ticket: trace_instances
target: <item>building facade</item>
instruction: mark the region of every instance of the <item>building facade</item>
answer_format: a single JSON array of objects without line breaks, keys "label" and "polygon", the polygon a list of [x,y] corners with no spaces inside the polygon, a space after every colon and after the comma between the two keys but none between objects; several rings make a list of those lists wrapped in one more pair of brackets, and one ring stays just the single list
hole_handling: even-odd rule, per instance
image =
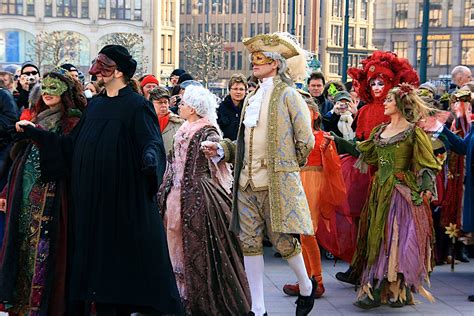
[{"label": "building facade", "polygon": [[185,59],[184,43],[187,36],[193,34],[197,36],[205,32],[216,33],[222,35],[224,41],[222,70],[219,72],[218,79],[208,84],[212,88],[225,90],[228,78],[235,73],[251,74],[247,51],[242,43],[243,38],[251,37],[258,34],[285,31],[296,35],[299,41],[306,47],[309,39],[309,33],[305,23],[309,11],[307,6],[310,0],[181,0],[180,5],[180,65],[184,68],[191,68],[190,64],[197,61]]},{"label": "building facade", "polygon": [[[342,67],[344,36],[344,28],[345,0],[328,0],[319,2],[320,8],[319,59],[321,63],[321,70],[325,75],[328,80],[340,80],[342,73]],[[348,67],[357,67],[363,59],[364,59],[375,50],[372,40],[372,35],[374,23],[374,0],[349,0],[349,29],[348,40],[349,54]]]},{"label": "building facade", "polygon": [[[427,80],[449,80],[451,69],[456,65],[462,64],[470,67],[474,67],[474,1],[466,0],[431,0],[429,14],[428,57]],[[396,52],[398,56],[407,58],[415,68],[419,68],[421,53],[421,28],[423,16],[423,0],[396,0],[394,1],[377,1],[375,8],[375,17],[374,44],[377,48]]]},{"label": "building facade", "polygon": [[61,62],[70,62],[80,67],[83,71],[87,71],[91,62],[103,44],[112,37],[118,34],[127,34],[126,40],[141,43],[136,45],[136,52],[143,55],[139,63],[143,73],[152,73],[166,80],[172,69],[176,68],[178,60],[178,46],[177,27],[179,18],[178,9],[178,0],[71,0],[67,1],[57,0],[2,0],[0,4],[0,65],[11,64],[20,64],[28,60],[35,61],[35,36],[42,32],[60,31],[65,32],[73,32],[80,40],[77,47],[72,47],[70,51],[75,53],[63,53]]}]

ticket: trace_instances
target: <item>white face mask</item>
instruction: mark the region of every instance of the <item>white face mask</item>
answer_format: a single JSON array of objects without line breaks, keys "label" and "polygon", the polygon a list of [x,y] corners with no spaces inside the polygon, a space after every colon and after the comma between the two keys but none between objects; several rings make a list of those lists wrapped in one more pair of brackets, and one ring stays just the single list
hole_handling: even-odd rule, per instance
[{"label": "white face mask", "polygon": [[87,99],[89,99],[93,97],[93,95],[91,91],[92,90],[87,89],[85,91],[84,89],[84,94]]}]

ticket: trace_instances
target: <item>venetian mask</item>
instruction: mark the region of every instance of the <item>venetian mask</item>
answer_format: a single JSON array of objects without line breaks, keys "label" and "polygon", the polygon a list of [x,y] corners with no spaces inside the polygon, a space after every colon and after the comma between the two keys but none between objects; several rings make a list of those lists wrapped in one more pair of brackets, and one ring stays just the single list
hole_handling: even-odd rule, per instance
[{"label": "venetian mask", "polygon": [[263,52],[255,52],[251,54],[250,53],[249,58],[250,62],[254,65],[261,65],[270,64],[275,60],[270,57],[269,57]]},{"label": "venetian mask", "polygon": [[375,78],[377,79],[372,79],[369,84],[370,84],[371,92],[374,97],[381,97],[384,91],[385,85],[385,83],[383,79],[379,77]]},{"label": "venetian mask", "polygon": [[42,80],[41,93],[43,95],[45,94],[55,96],[60,96],[66,91],[67,91],[68,87],[66,83],[57,78],[49,77],[47,77]]},{"label": "venetian mask", "polygon": [[99,75],[99,74],[104,77],[108,77],[112,75],[117,68],[117,64],[111,59],[104,54],[99,54],[97,58],[96,58],[89,71],[89,74],[94,75]]}]

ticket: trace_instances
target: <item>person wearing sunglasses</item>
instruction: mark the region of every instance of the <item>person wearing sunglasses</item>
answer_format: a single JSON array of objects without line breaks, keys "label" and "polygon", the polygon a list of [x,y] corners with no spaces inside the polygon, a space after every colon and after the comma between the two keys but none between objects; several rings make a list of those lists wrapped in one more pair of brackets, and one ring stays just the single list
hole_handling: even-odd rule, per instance
[{"label": "person wearing sunglasses", "polygon": [[29,101],[28,103],[29,96],[31,89],[40,79],[40,72],[38,67],[34,63],[30,62],[27,62],[22,65],[19,78],[17,83],[17,87],[15,93],[14,91],[15,100],[19,109],[21,110],[25,109],[29,107]]}]

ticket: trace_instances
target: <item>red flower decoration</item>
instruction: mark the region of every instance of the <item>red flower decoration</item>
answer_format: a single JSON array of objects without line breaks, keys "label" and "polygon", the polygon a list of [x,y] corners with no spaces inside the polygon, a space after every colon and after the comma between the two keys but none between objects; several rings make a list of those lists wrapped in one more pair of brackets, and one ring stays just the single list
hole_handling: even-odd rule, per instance
[{"label": "red flower decoration", "polygon": [[397,94],[398,94],[400,98],[402,98],[409,94],[413,92],[414,90],[413,86],[407,83],[403,83],[399,85],[399,90],[398,88]]}]

